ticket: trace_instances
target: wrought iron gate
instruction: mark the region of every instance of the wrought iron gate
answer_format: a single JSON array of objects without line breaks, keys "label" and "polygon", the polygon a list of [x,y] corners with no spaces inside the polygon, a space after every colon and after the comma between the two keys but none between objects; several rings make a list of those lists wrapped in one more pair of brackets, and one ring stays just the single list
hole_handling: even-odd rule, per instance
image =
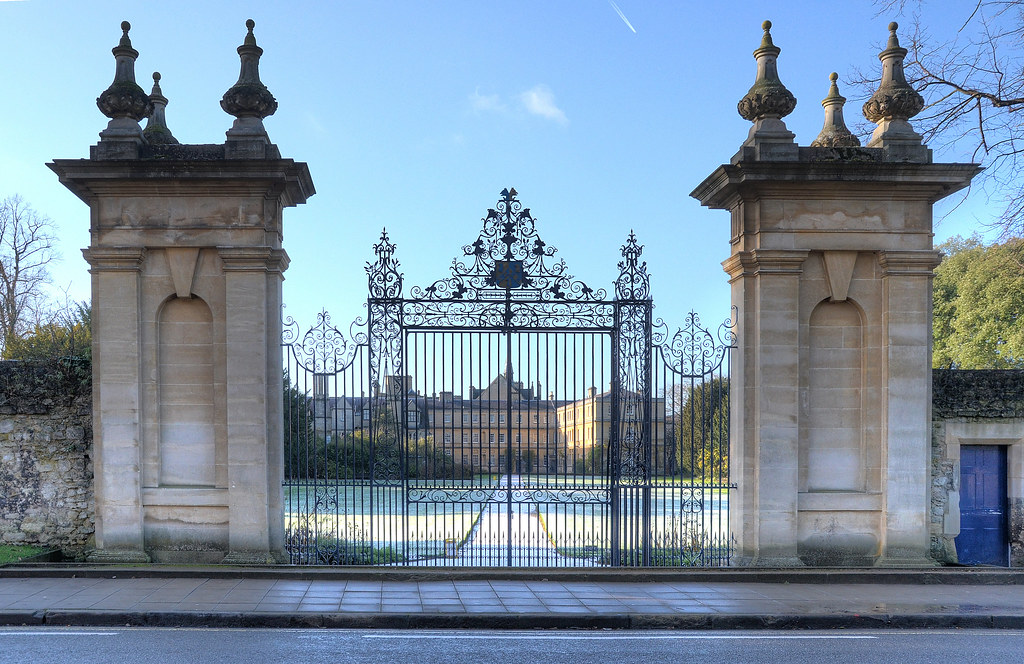
[{"label": "wrought iron gate", "polygon": [[674,336],[653,315],[649,278],[634,234],[624,244],[613,296],[573,278],[537,233],[534,219],[511,188],[487,214],[480,235],[451,265],[451,275],[403,296],[403,277],[386,231],[374,248],[376,261],[367,265],[369,292],[366,318],[354,321],[347,334],[336,328],[325,311],[305,333],[291,318],[285,322],[285,514],[287,546],[292,563],[511,566],[725,565],[729,563],[728,356],[734,344],[728,320],[715,334],[702,327],[694,313]]}]

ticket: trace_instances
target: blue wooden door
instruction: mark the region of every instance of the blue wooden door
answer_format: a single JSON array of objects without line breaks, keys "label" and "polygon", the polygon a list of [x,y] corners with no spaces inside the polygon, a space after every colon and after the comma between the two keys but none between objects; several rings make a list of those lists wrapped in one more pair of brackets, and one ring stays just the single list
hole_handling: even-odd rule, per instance
[{"label": "blue wooden door", "polygon": [[1008,566],[1008,528],[1006,446],[992,445],[963,445],[961,449],[961,490],[960,494],[961,530],[955,542],[959,560],[961,564]]}]

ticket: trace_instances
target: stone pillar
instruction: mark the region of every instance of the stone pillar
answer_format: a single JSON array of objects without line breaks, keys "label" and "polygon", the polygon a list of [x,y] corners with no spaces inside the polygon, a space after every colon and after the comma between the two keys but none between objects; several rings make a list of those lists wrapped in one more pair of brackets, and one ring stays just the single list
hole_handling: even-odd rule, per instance
[{"label": "stone pillar", "polygon": [[825,101],[825,127],[810,147],[798,147],[781,120],[797,103],[779,80],[774,60],[778,55],[766,21],[764,41],[757,51],[758,79],[739,105],[740,114],[755,123],[750,135],[730,164],[719,167],[691,194],[706,206],[731,212],[731,255],[723,264],[732,284],[732,303],[737,309],[738,350],[733,354],[732,380],[731,467],[738,494],[731,499],[738,564],[762,566],[835,565],[929,565],[929,527],[931,276],[940,258],[932,245],[932,203],[966,186],[980,168],[970,164],[935,164],[906,120],[920,109],[920,97],[902,79],[902,58],[893,23],[888,48],[881,54],[886,78],[864,112],[882,127],[867,149],[845,127],[835,73]]},{"label": "stone pillar", "polygon": [[221,103],[227,111],[243,119],[244,132],[230,133],[222,145],[180,145],[166,126],[163,96],[155,73],[146,132],[135,131],[142,114],[123,110],[144,106],[137,99],[130,104],[135,56],[124,23],[113,95],[101,96],[100,105],[118,131],[105,131],[88,159],[55,161],[49,165],[65,185],[91,207],[91,244],[84,252],[92,274],[94,430],[96,525],[94,560],[262,563],[280,561],[283,552],[281,286],[288,259],[282,247],[282,209],[302,203],[315,192],[306,165],[282,158],[262,128],[262,119],[276,110],[276,102],[259,80],[255,67],[262,50],[256,46],[251,23],[242,48],[243,75]]}]

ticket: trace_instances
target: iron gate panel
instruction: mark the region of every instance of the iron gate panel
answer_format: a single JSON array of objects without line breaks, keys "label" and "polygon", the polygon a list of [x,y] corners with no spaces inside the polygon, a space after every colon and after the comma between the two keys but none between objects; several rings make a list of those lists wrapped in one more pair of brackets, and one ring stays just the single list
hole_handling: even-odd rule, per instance
[{"label": "iron gate panel", "polygon": [[512,189],[503,191],[496,207],[488,211],[479,237],[451,265],[451,276],[403,296],[403,277],[386,231],[375,248],[376,261],[367,265],[369,292],[366,319],[357,319],[346,333],[335,328],[326,312],[304,333],[291,318],[285,321],[286,392],[286,541],[292,563],[512,566],[723,565],[729,562],[728,511],[728,353],[734,342],[728,320],[714,337],[691,313],[685,328],[670,336],[664,322],[654,320],[649,279],[640,246],[631,232],[624,246],[613,296],[575,280],[537,233],[534,220]]}]

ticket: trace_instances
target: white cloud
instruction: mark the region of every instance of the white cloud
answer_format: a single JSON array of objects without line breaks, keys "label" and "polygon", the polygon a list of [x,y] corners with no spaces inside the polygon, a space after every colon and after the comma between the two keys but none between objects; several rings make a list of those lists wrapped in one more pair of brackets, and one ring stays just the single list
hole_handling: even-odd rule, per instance
[{"label": "white cloud", "polygon": [[470,104],[473,110],[479,112],[500,112],[505,110],[505,105],[497,94],[489,95],[481,95],[478,89],[469,95]]},{"label": "white cloud", "polygon": [[548,87],[542,84],[536,86],[520,94],[519,99],[523,106],[529,113],[553,120],[563,125],[569,123],[565,113],[556,105],[553,93]]}]

